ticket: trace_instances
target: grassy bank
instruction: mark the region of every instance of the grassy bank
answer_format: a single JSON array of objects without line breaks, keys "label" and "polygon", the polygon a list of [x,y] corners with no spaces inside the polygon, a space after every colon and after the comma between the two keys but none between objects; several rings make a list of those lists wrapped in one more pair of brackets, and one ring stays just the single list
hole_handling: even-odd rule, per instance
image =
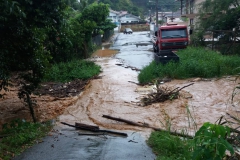
[{"label": "grassy bank", "polygon": [[176,53],[180,58],[180,63],[169,63],[165,65],[158,64],[154,61],[148,66],[147,66],[139,73],[138,79],[140,83],[146,83],[158,78],[163,78],[165,77],[177,79],[182,79],[194,77],[210,78],[215,77],[220,77],[224,75],[232,75],[240,73],[240,57],[236,55],[230,56],[222,55],[214,51],[203,49],[205,48],[200,48],[188,47],[187,49],[181,50]]},{"label": "grassy bank", "polygon": [[6,160],[10,160],[13,156],[17,155],[23,151],[39,141],[41,141],[42,140],[38,140],[43,137],[49,132],[52,127],[49,122],[44,124],[42,123],[36,123],[26,122],[22,120],[17,119],[8,124],[3,125],[3,129],[0,133],[0,136],[3,137],[0,141],[0,159]]},{"label": "grassy bank", "polygon": [[[0,160],[9,160],[16,155],[22,152],[26,149],[30,147],[34,144],[39,142],[39,139],[45,136],[49,132],[52,127],[49,123],[37,123],[27,122],[23,120],[15,120],[7,124],[3,125],[2,131],[0,133]],[[47,82],[51,81],[52,82],[68,82],[77,79],[86,80],[91,78],[99,74],[101,70],[100,66],[96,65],[94,62],[83,60],[74,60],[66,63],[62,63],[54,64],[46,73],[43,81]]]},{"label": "grassy bank", "polygon": [[167,132],[163,132],[155,131],[156,132],[152,132],[150,137],[147,142],[148,142],[148,144],[153,150],[153,151],[157,156],[157,160],[187,160],[191,159],[191,154],[190,150],[192,145],[192,141],[190,140],[183,140],[178,137],[170,135],[171,134]]},{"label": "grassy bank", "polygon": [[[151,134],[148,140],[148,144],[150,145],[157,156],[157,160],[191,160],[189,159],[198,160],[222,160],[223,158],[230,159],[235,159],[236,157],[234,153],[233,145],[228,142],[230,135],[230,128],[226,126],[214,124],[207,122],[195,133],[195,137],[192,139],[188,139],[171,135],[169,132],[162,132],[156,131]],[[226,154],[226,151],[229,151],[228,157]]]},{"label": "grassy bank", "polygon": [[80,79],[85,80],[90,78],[94,76],[99,74],[101,68],[93,62],[84,60],[75,60],[65,63],[60,63],[53,65],[50,69],[46,74],[44,80],[45,81],[64,82],[72,81],[72,80],[76,79]]}]

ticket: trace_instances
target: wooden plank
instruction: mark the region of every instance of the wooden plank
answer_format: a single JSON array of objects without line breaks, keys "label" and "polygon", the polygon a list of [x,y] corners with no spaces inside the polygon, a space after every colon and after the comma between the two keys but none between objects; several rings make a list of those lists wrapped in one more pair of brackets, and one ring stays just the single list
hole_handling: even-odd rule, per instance
[{"label": "wooden plank", "polygon": [[59,122],[61,123],[68,126],[73,127],[77,129],[85,130],[93,132],[103,132],[117,135],[126,137],[129,136],[125,133],[119,132],[108,130],[99,130],[101,129],[98,130],[89,128],[82,126],[77,126],[69,124],[65,122]]},{"label": "wooden plank", "polygon": [[112,120],[121,121],[119,122],[124,122],[130,125],[142,127],[154,129],[154,130],[159,131],[168,132],[172,135],[183,137],[192,139],[194,137],[189,135],[176,132],[164,130],[164,129],[153,127],[146,123],[142,124],[138,123],[128,120],[120,118],[113,117],[108,115],[104,115],[101,117],[107,118]]},{"label": "wooden plank", "polygon": [[75,122],[75,126],[80,127],[88,128],[91,129],[95,130],[99,130],[99,126],[90,125],[81,123]]}]

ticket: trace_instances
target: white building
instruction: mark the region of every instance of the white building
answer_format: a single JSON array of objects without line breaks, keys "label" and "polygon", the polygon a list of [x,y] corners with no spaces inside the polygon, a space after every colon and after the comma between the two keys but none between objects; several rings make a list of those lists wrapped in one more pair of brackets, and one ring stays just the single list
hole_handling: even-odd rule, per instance
[{"label": "white building", "polygon": [[120,22],[123,23],[134,23],[142,21],[140,20],[142,19],[138,17],[131,14],[127,14],[129,13],[125,14],[122,14],[120,17]]},{"label": "white building", "polygon": [[114,23],[118,25],[118,24],[123,23],[131,23],[140,22],[141,20],[142,19],[138,17],[128,13],[127,11],[121,11],[117,12],[119,11],[110,10],[110,12],[108,18],[109,19]]},{"label": "white building", "polygon": [[108,18],[109,19],[114,23],[119,22],[119,18],[120,12],[115,11],[110,9],[109,15]]}]

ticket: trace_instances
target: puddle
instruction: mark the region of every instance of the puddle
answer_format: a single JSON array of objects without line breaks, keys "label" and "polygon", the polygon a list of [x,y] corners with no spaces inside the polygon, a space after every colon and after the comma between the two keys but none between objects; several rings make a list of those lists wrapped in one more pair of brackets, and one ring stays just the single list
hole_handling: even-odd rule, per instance
[{"label": "puddle", "polygon": [[111,57],[115,55],[119,52],[118,50],[106,49],[103,47],[103,48],[98,50],[94,53],[93,53],[92,57]]}]

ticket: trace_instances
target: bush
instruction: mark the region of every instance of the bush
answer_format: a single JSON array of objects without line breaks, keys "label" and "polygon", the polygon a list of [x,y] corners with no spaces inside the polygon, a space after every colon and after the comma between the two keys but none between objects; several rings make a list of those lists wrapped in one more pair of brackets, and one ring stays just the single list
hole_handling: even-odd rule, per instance
[{"label": "bush", "polygon": [[65,63],[59,63],[52,66],[50,70],[46,73],[44,80],[45,81],[64,82],[71,81],[75,79],[80,79],[85,80],[90,78],[100,73],[100,66],[97,65],[90,61],[80,60],[75,60]]},{"label": "bush", "polygon": [[150,65],[145,67],[139,74],[138,79],[140,83],[146,83],[158,78],[163,78],[165,77],[178,79],[182,79],[194,77],[210,78],[215,77],[219,77],[225,75],[233,75],[239,73],[240,71],[239,69],[237,69],[240,65],[240,57],[236,55],[228,56],[220,54],[214,51],[209,50],[202,48],[188,47],[187,49],[178,51],[177,53],[180,58],[180,62],[176,63],[170,62],[164,65],[160,64],[157,64],[154,60]]},{"label": "bush", "polygon": [[0,159],[2,159],[7,160],[12,158],[15,154],[19,154],[20,153],[30,146],[35,143],[37,139],[43,137],[49,132],[52,127],[49,123],[44,124],[27,122],[23,120],[17,119],[8,124],[3,125],[3,129],[0,133],[0,135],[6,135],[0,142]]}]

